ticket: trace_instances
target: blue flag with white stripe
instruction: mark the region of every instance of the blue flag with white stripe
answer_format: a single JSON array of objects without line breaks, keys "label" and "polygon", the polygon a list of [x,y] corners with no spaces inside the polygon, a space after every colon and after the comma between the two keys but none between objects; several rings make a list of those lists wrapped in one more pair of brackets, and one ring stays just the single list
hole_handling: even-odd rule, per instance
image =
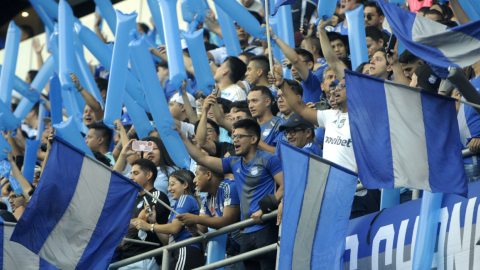
[{"label": "blue flag with white stripe", "polygon": [[21,244],[60,269],[107,269],[115,249],[127,233],[134,203],[138,194],[139,185],[117,173],[92,158],[59,137],[55,137],[47,163],[36,190],[15,229],[11,240]]},{"label": "blue flag with white stripe", "polygon": [[426,190],[432,192],[450,193],[467,196],[467,185],[464,167],[454,99],[423,90],[418,89],[362,74],[346,70],[346,78],[347,100],[352,140],[360,178],[363,185],[368,189],[405,187]]},{"label": "blue flag with white stripe", "polygon": [[17,243],[9,240],[14,230],[16,223],[6,222],[0,217],[0,247],[3,249],[0,253],[0,269],[11,270],[58,270],[58,269],[23,246]]},{"label": "blue flag with white stripe", "polygon": [[383,1],[377,1],[377,3],[382,9],[394,33],[401,43],[412,53],[428,63],[441,68],[470,66],[480,60],[480,20],[463,25],[451,28],[396,6],[396,5]]},{"label": "blue flag with white stripe", "polygon": [[275,5],[273,14],[271,15],[273,16],[277,13],[279,8],[284,5],[290,5],[295,3],[297,1],[295,0],[277,0]]},{"label": "blue flag with white stripe", "polygon": [[307,154],[300,149],[281,141],[280,145],[282,157],[289,157],[282,159],[284,178],[284,197],[279,260],[278,265],[278,270],[343,269],[343,256],[345,249],[345,241],[350,214],[358,179],[357,174],[329,161],[312,154]]}]

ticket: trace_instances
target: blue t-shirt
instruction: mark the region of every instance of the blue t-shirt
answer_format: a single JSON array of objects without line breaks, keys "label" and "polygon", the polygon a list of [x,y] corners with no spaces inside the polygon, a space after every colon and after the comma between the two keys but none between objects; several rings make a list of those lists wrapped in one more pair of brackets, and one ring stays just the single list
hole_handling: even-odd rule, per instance
[{"label": "blue t-shirt", "polygon": [[[198,204],[196,200],[193,196],[189,195],[182,195],[174,205],[174,210],[180,214],[190,213],[195,215],[199,215],[199,209]],[[184,240],[191,238],[192,236],[185,227],[182,227],[181,231],[177,234],[170,236],[169,244],[175,243]],[[172,223],[173,220],[176,219],[176,214],[173,212],[171,212],[169,218],[169,223]],[[197,244],[189,245],[200,249],[200,245],[198,242]]]},{"label": "blue t-shirt", "polygon": [[318,144],[323,146],[325,134],[325,129],[319,128],[315,128],[315,134],[316,140]]},{"label": "blue t-shirt", "polygon": [[[174,208],[175,202],[175,200],[173,200],[171,193],[167,191],[169,183],[168,175],[166,175],[158,166],[157,168],[158,172],[157,173],[157,177],[155,180],[154,185],[155,189],[167,194],[168,198],[170,202],[170,206]],[[174,167],[167,167],[167,171],[169,175],[170,174],[177,169]]]},{"label": "blue t-shirt", "polygon": [[310,70],[309,71],[308,79],[301,82],[301,86],[303,87],[303,93],[302,100],[306,103],[311,102],[316,103],[320,101],[320,98],[322,94],[322,90],[321,87],[320,82],[315,74]]},{"label": "blue t-shirt", "polygon": [[108,70],[106,70],[104,66],[100,64],[99,64],[95,66],[95,72],[94,77],[97,77],[108,80],[109,78],[109,74]]},{"label": "blue t-shirt", "polygon": [[323,156],[323,152],[320,147],[316,142],[312,142],[307,144],[302,148],[302,151],[309,153],[311,153],[318,156],[322,157]]},{"label": "blue t-shirt", "polygon": [[[224,179],[220,184],[217,193],[216,197],[209,194],[203,198],[200,213],[213,217],[223,217],[224,209],[230,205],[240,205],[240,201],[239,199],[235,181],[230,179]],[[237,250],[239,250],[242,236],[239,229],[229,234],[231,242]]]},{"label": "blue t-shirt", "polygon": [[[247,163],[239,156],[232,156],[222,159],[222,162],[224,174],[233,173],[236,184],[241,207],[241,220],[249,219],[251,215],[259,210],[258,202],[267,195],[274,194],[275,186],[275,181],[273,177],[282,171],[282,164],[279,157],[270,153],[258,150],[252,160]],[[256,224],[247,228],[245,233],[249,233],[257,231],[269,225],[267,224]]]},{"label": "blue t-shirt", "polygon": [[286,122],[287,121],[283,118],[278,117],[274,116],[268,121],[260,126],[261,128],[261,137],[260,139],[266,143],[271,146],[276,146],[279,136],[284,136],[282,135],[284,134],[279,131],[280,126]]},{"label": "blue t-shirt", "polygon": [[326,67],[328,67],[328,64],[324,58],[320,58],[316,61],[321,64],[322,64],[315,72],[315,76],[316,76],[320,83],[320,85],[323,81],[323,74]]},{"label": "blue t-shirt", "polygon": [[342,35],[348,35],[348,31],[347,27],[344,27],[344,22],[339,23],[334,29],[333,32],[336,32],[341,34]]}]

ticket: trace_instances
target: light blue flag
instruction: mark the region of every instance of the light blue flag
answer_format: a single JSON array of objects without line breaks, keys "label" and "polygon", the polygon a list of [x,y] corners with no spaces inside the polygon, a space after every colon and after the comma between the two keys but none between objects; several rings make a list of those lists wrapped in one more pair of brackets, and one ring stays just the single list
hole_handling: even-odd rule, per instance
[{"label": "light blue flag", "polygon": [[60,269],[107,269],[114,251],[128,231],[131,214],[140,186],[90,157],[60,138],[55,137],[48,161],[36,190],[12,235],[11,240],[21,244]]},{"label": "light blue flag", "polygon": [[282,156],[289,159],[282,159],[284,178],[284,200],[279,260],[278,265],[279,270],[291,269],[295,270],[316,269],[343,269],[343,256],[345,248],[345,241],[350,214],[358,179],[357,174],[338,165],[312,154],[307,154],[300,149],[283,142],[280,145]]},{"label": "light blue flag", "polygon": [[454,99],[416,88],[403,85],[355,72],[346,70],[346,86],[348,90],[347,100],[351,132],[359,174],[362,183],[367,189],[388,188],[412,188],[426,190],[432,192],[451,193],[466,196],[468,189],[461,151],[461,146]]},{"label": "light blue flag", "polygon": [[429,63],[441,68],[470,66],[480,60],[480,21],[477,21],[452,28],[446,26],[396,6],[396,5],[382,1],[377,1],[377,3],[382,9],[395,35],[408,51]]},{"label": "light blue flag", "polygon": [[58,269],[23,246],[15,242],[9,240],[13,232],[15,227],[15,223],[6,222],[0,217],[0,245],[1,249],[0,256],[0,269],[11,270],[58,270]]}]

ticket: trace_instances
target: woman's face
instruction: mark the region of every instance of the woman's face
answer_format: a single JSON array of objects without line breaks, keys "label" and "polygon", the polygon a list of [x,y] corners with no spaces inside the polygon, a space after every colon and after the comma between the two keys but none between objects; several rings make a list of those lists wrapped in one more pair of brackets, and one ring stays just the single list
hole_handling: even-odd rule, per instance
[{"label": "woman's face", "polygon": [[145,152],[144,154],[144,158],[151,160],[157,167],[160,167],[160,151],[158,147],[154,142],[153,144],[153,148],[152,152]]},{"label": "woman's face", "polygon": [[186,195],[185,190],[188,186],[187,182],[182,184],[179,180],[172,176],[170,176],[169,179],[169,185],[167,190],[171,193],[172,197],[174,200],[178,200],[182,195]]}]

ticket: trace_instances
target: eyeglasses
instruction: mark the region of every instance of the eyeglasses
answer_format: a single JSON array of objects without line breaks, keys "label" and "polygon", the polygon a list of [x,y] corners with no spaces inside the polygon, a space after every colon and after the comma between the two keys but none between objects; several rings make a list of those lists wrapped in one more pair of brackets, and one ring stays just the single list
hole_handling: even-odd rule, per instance
[{"label": "eyeglasses", "polygon": [[208,128],[206,129],[207,133],[211,133],[215,131],[215,129],[213,128]]},{"label": "eyeglasses", "polygon": [[338,84],[335,89],[339,91],[343,90],[345,88],[345,84]]},{"label": "eyeglasses", "polygon": [[374,18],[372,17],[376,15],[370,14],[366,14],[368,15],[364,15],[364,19],[366,17],[368,21],[372,20]]},{"label": "eyeglasses", "polygon": [[244,137],[252,137],[255,135],[248,135],[240,134],[236,134],[238,135],[233,135],[231,136],[232,140],[239,140],[243,138]]},{"label": "eyeglasses", "polygon": [[281,100],[280,99],[284,100],[284,95],[277,95],[277,100]]},{"label": "eyeglasses", "polygon": [[295,136],[297,132],[306,130],[304,129],[292,129],[290,130],[286,130],[285,129],[284,134],[286,137],[289,133],[292,137]]},{"label": "eyeglasses", "polygon": [[15,199],[21,196],[23,197],[23,195],[21,194],[19,195],[16,194],[12,195],[8,198],[11,199]]},{"label": "eyeglasses", "polygon": [[39,178],[41,173],[42,172],[38,171],[34,173],[36,174],[34,176],[37,178]]},{"label": "eyeglasses", "polygon": [[[286,68],[287,67],[289,69],[291,69],[293,65],[291,63],[287,64]],[[302,61],[305,63],[312,62],[310,61]]]}]

